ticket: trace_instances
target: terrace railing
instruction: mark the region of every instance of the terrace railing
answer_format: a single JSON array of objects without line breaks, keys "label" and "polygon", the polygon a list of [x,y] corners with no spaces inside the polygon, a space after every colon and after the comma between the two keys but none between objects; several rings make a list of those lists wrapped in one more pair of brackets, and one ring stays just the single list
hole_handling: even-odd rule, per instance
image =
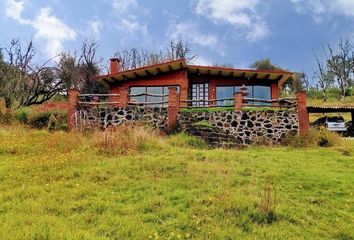
[{"label": "terrace railing", "polygon": [[[168,98],[169,94],[160,94],[144,93],[140,93],[138,94],[129,94],[129,98],[128,105],[137,106],[143,106],[162,107],[167,107],[168,105]],[[146,100],[146,97],[153,98],[162,98],[163,100],[164,101],[138,101],[135,99],[133,98],[138,98],[141,97],[145,97]],[[167,100],[164,100],[165,98]]]},{"label": "terrace railing", "polygon": [[119,103],[118,99],[119,99],[120,94],[78,94],[78,99],[77,104],[81,106],[101,106],[118,105]]}]

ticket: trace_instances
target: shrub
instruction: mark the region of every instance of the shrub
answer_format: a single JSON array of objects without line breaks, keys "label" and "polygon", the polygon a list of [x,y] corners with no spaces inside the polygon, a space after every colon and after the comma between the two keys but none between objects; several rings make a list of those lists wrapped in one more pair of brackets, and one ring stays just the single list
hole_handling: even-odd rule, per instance
[{"label": "shrub", "polygon": [[27,124],[28,123],[29,113],[29,109],[27,108],[21,108],[15,112],[15,116],[16,120],[23,124]]},{"label": "shrub", "polygon": [[299,135],[294,133],[288,134],[283,142],[283,145],[297,148],[312,147],[317,146],[326,147],[330,147],[336,145],[340,145],[344,142],[343,141],[339,135],[333,132],[328,131],[326,128],[322,127],[318,130],[319,129],[310,129],[309,132],[303,135]]},{"label": "shrub", "polygon": [[10,124],[13,118],[13,117],[10,111],[8,110],[5,111],[5,113],[2,113],[1,109],[0,112],[0,124]]},{"label": "shrub", "polygon": [[191,136],[185,133],[179,133],[169,137],[168,141],[172,146],[183,147],[188,147],[192,148],[205,149],[208,147],[206,143],[203,139],[193,136]]},{"label": "shrub", "polygon": [[119,155],[125,155],[129,153],[135,152],[139,152],[144,151],[155,148],[161,148],[162,142],[157,132],[153,130],[138,124],[132,125],[125,125],[114,127],[107,128],[103,131],[96,130],[93,134],[94,146],[98,149],[99,153],[116,156]]},{"label": "shrub", "polygon": [[[39,129],[47,128],[48,130],[50,121],[52,126],[54,121],[56,126],[54,130],[59,130],[59,126],[66,123],[66,114],[65,112],[55,111],[49,111],[45,112],[34,112],[29,115],[29,117],[28,122],[31,127]],[[52,114],[54,116],[51,118]],[[55,118],[55,122],[54,119],[54,117]]]}]

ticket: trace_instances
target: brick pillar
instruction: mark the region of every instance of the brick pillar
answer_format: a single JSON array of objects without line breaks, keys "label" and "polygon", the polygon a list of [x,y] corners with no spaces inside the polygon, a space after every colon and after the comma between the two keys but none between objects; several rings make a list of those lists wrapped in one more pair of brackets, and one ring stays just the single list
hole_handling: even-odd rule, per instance
[{"label": "brick pillar", "polygon": [[240,111],[242,110],[243,102],[243,93],[241,92],[235,92],[234,95],[234,110],[236,111]]},{"label": "brick pillar", "polygon": [[69,131],[73,129],[73,123],[71,122],[71,118],[72,116],[77,110],[78,94],[79,96],[80,92],[78,89],[70,89],[69,92],[69,103],[67,115],[67,126]]},{"label": "brick pillar", "polygon": [[128,106],[129,96],[129,89],[126,87],[120,87],[119,90],[119,102],[118,107],[121,108],[126,108]]},{"label": "brick pillar", "polygon": [[[279,90],[278,83],[272,83],[271,86],[271,99],[274,100],[279,99]],[[277,107],[281,106],[279,104],[279,102],[274,102],[270,105],[272,105],[272,107]]]},{"label": "brick pillar", "polygon": [[[117,96],[110,96],[109,99],[110,102],[118,102],[120,101],[119,96],[119,95]],[[110,93],[113,94],[119,94],[119,88],[117,87],[112,87]],[[112,106],[117,107],[119,107],[119,104],[112,104]]]},{"label": "brick pillar", "polygon": [[296,93],[297,101],[297,109],[299,121],[299,130],[301,135],[308,133],[309,129],[309,115],[307,110],[306,101],[306,91],[298,91],[300,92]]},{"label": "brick pillar", "polygon": [[168,111],[168,129],[171,130],[175,129],[177,126],[177,119],[179,108],[179,97],[177,91],[177,87],[169,87],[168,90],[169,88]]}]

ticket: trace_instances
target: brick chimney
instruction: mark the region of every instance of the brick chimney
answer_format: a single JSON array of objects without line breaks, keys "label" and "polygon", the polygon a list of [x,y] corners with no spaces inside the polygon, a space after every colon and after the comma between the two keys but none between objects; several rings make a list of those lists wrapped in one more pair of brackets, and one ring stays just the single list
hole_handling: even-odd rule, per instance
[{"label": "brick chimney", "polygon": [[110,61],[110,72],[111,74],[115,74],[119,72],[120,72],[121,62],[119,58],[111,58]]}]

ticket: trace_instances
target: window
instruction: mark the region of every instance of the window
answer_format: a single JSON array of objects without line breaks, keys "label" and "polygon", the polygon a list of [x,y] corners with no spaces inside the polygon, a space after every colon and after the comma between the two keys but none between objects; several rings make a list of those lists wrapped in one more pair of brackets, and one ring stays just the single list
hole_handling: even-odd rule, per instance
[{"label": "window", "polygon": [[[248,95],[245,97],[250,98],[257,98],[261,99],[270,100],[271,98],[271,91],[269,86],[261,86],[255,85],[257,86],[246,86],[247,88]],[[241,86],[217,86],[216,89],[216,98],[219,99],[232,99],[235,92],[240,92],[241,90]],[[218,101],[217,104],[219,106],[229,106],[234,104],[234,100],[224,100],[222,101]],[[253,104],[264,105],[269,105],[264,103],[258,102],[254,101],[256,102],[252,102]]]},{"label": "window", "polygon": [[[153,107],[167,107],[168,105],[168,96],[152,96],[143,95],[139,96],[130,96],[130,102],[141,103],[157,103],[155,104],[150,104],[146,106]],[[131,87],[130,90],[130,95],[144,94],[167,95],[168,95],[169,91],[167,86],[158,86],[156,87]],[[177,85],[177,90],[179,93],[179,88]],[[166,103],[161,103],[161,102],[165,102]]]},{"label": "window", "polygon": [[[189,99],[196,100],[208,100],[209,98],[208,83],[204,83],[200,84],[192,84],[192,85],[190,89],[190,94]],[[208,106],[209,104],[208,102],[200,101],[195,101],[197,102],[191,102],[193,103],[189,105],[200,107],[198,106]]]}]

